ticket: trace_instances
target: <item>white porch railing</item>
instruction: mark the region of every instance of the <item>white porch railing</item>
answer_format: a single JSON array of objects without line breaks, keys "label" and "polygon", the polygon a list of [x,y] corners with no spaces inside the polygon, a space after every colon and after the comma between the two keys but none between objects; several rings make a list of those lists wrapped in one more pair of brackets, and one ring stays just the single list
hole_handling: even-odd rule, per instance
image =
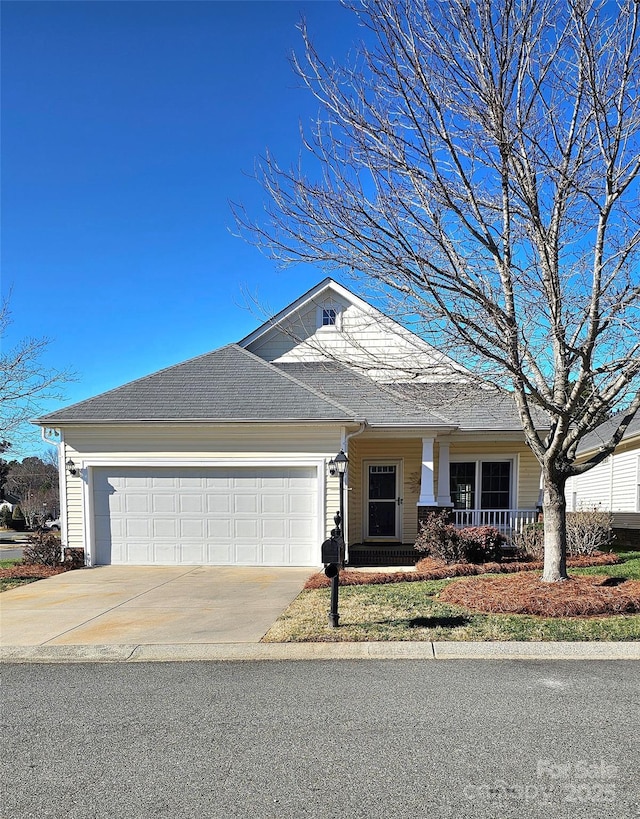
[{"label": "white porch railing", "polygon": [[539,515],[537,510],[510,509],[488,510],[474,510],[459,509],[453,510],[454,524],[457,528],[485,526],[495,527],[504,534],[511,535],[516,532],[520,532],[524,527],[537,521]]}]

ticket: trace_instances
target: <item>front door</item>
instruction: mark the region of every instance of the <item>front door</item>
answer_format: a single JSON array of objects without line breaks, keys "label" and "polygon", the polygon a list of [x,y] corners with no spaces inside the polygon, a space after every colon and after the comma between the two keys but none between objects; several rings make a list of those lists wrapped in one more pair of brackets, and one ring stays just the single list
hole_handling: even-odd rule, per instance
[{"label": "front door", "polygon": [[397,538],[399,534],[399,512],[402,502],[398,492],[399,480],[399,463],[376,464],[371,462],[366,468],[367,499],[366,512],[366,538]]}]

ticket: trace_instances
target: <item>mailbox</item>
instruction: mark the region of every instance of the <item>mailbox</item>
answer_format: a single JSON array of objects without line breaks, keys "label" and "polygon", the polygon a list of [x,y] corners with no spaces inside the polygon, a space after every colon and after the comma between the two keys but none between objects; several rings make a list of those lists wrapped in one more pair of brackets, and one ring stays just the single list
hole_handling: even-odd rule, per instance
[{"label": "mailbox", "polygon": [[345,545],[342,537],[331,537],[323,542],[321,551],[323,564],[341,564],[344,562],[345,552]]},{"label": "mailbox", "polygon": [[344,563],[344,540],[340,537],[331,537],[322,544],[322,563]]}]

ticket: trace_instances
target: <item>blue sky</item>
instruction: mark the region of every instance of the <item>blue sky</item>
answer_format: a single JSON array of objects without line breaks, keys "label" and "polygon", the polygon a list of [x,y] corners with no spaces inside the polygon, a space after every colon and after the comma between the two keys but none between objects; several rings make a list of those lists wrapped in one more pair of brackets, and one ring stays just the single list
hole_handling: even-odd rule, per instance
[{"label": "blue sky", "polygon": [[[256,159],[268,147],[284,165],[296,161],[300,151],[299,122],[308,123],[318,106],[300,86],[288,62],[291,50],[302,50],[297,24],[303,14],[322,54],[342,60],[360,35],[355,19],[334,0],[239,2],[2,2],[2,293],[11,292],[12,325],[6,347],[27,336],[52,339],[43,361],[50,367],[75,369],[77,381],[65,386],[65,401],[46,404],[46,411],[72,403],[243,337],[262,321],[246,307],[246,291],[277,311],[325,276],[322,270],[302,266],[281,272],[256,249],[234,236],[229,201],[244,203],[250,213],[260,213],[265,195],[250,175]],[[9,454],[18,458],[44,450],[36,427],[23,445]]]}]

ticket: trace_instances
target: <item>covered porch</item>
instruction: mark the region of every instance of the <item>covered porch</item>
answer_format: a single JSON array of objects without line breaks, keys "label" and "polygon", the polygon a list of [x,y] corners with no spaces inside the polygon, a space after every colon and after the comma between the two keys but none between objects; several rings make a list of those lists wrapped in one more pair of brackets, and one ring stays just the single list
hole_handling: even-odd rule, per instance
[{"label": "covered porch", "polygon": [[383,434],[379,430],[353,439],[349,445],[349,462],[346,486],[346,499],[349,558],[352,565],[411,565],[417,556],[413,548],[419,529],[419,524],[429,513],[446,510],[455,526],[495,526],[508,537],[537,520],[540,477],[539,465],[519,433],[489,434],[452,433],[425,435],[391,432]]}]

